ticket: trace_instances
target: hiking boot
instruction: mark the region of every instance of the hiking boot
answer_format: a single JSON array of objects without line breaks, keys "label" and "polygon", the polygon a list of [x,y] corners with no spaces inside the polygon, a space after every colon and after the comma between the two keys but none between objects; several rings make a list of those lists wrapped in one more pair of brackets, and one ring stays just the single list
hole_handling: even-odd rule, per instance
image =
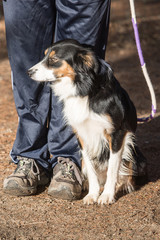
[{"label": "hiking boot", "polygon": [[41,185],[45,185],[49,182],[49,178],[46,174],[45,170],[42,169],[42,167],[38,166],[34,159],[27,158],[23,157],[18,157],[19,162],[17,167],[13,173],[11,175],[4,179],[3,188],[5,193],[7,193],[11,195],[22,196],[32,195],[36,193],[37,191],[37,186]]},{"label": "hiking boot", "polygon": [[73,162],[68,158],[64,158],[60,157],[58,158],[58,162],[56,165],[53,170],[53,177],[51,181],[50,185],[48,189],[48,194],[54,197],[54,198],[58,198],[62,199],[69,200],[79,199],[81,195],[82,189],[82,180],[81,173],[79,169],[74,162]]}]

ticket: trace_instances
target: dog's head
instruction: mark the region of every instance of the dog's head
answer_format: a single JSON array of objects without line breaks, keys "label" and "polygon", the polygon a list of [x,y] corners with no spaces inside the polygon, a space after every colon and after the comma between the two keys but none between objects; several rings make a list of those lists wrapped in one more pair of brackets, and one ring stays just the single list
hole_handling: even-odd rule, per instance
[{"label": "dog's head", "polygon": [[45,52],[45,56],[43,60],[31,68],[30,68],[28,72],[30,77],[34,80],[41,82],[50,82],[51,86],[56,93],[58,95],[63,98],[65,97],[76,95],[84,96],[88,95],[96,79],[99,69],[100,64],[98,59],[94,53],[89,47],[85,47],[76,41],[74,40],[65,40],[56,43],[51,46],[53,47],[48,48]]}]

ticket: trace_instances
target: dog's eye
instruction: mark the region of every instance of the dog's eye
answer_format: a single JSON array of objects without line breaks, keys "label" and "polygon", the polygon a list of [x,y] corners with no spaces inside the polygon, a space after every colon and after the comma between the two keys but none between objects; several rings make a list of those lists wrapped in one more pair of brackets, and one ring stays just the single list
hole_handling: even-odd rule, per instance
[{"label": "dog's eye", "polygon": [[49,58],[48,61],[49,65],[53,65],[55,63],[59,61],[59,59],[55,56],[53,56]]}]

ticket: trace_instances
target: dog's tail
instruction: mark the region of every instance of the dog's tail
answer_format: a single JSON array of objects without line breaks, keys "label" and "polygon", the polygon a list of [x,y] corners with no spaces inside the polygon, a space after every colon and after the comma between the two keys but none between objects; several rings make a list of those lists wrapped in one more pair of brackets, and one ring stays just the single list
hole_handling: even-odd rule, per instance
[{"label": "dog's tail", "polygon": [[141,187],[147,183],[148,181],[147,164],[147,160],[136,144],[132,145],[129,145],[129,158],[126,154],[127,157],[123,156],[119,172],[119,177],[118,181],[117,188],[116,192],[123,191],[127,192],[131,192]]}]

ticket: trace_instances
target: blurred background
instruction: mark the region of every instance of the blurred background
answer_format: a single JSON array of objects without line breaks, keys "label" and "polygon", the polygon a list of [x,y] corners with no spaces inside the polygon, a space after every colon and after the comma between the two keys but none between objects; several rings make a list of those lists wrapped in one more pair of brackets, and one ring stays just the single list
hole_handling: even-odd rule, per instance
[{"label": "blurred background", "polygon": [[[160,163],[159,159],[160,153],[160,52],[160,0],[135,0],[135,5],[139,32],[143,54],[152,82],[156,94],[157,104],[157,112],[156,116],[152,121],[138,125],[137,132],[137,140],[141,150],[147,158],[149,182],[146,186],[134,194],[129,194],[119,200],[113,207],[105,208],[99,208],[95,206],[93,208],[83,207],[81,202],[77,202],[72,205],[67,202],[52,202],[45,192],[33,197],[27,198],[12,198],[4,195],[2,189],[3,179],[11,173],[15,167],[13,164],[9,165],[9,155],[16,133],[18,119],[14,103],[14,98],[12,93],[11,76],[11,71],[8,59],[5,35],[5,26],[2,8],[2,1],[0,1],[0,202],[1,206],[0,219],[0,239],[51,239],[48,234],[52,232],[58,235],[53,239],[97,239],[149,239],[160,239],[160,230],[159,226],[160,220],[160,204],[159,200],[160,192]],[[116,77],[122,85],[128,92],[136,107],[138,116],[139,117],[149,116],[151,109],[151,100],[149,91],[142,73],[135,42],[131,19],[129,0],[112,0],[111,9],[111,17],[109,35],[106,56],[106,61],[110,63]],[[68,225],[62,225],[62,219],[65,219]],[[58,237],[61,232],[66,232],[65,236]],[[42,223],[34,225],[33,220],[38,223],[40,218]],[[77,235],[73,234],[73,228]],[[43,232],[41,227],[43,223]],[[25,213],[23,206],[25,206]],[[110,236],[109,238],[104,236]]]}]

